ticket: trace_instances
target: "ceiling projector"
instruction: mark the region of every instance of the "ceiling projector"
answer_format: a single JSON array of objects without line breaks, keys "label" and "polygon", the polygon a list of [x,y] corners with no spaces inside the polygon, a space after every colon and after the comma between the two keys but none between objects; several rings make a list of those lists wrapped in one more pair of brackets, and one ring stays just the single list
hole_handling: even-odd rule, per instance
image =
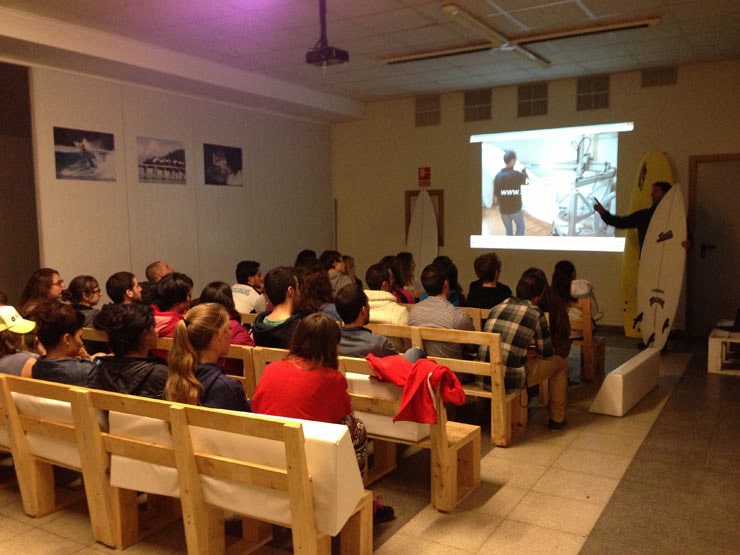
[{"label": "ceiling projector", "polygon": [[320,46],[310,50],[306,54],[306,63],[318,66],[334,65],[344,63],[349,61],[349,53],[342,49],[329,46]]}]

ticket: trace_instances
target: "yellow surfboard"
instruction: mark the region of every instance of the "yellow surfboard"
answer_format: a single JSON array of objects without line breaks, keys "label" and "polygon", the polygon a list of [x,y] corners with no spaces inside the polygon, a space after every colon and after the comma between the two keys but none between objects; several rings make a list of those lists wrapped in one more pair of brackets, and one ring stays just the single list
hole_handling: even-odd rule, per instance
[{"label": "yellow surfboard", "polygon": [[[639,267],[640,247],[636,229],[627,229],[625,236],[625,246],[622,260],[621,279],[621,288],[623,303],[623,323],[626,337],[641,338],[640,326],[637,318],[639,311],[637,305],[637,290]],[[670,162],[665,152],[656,150],[646,152],[641,161],[633,183],[628,213],[650,207],[652,203],[651,194],[652,183],[659,181],[663,181],[673,184],[674,178]]]}]

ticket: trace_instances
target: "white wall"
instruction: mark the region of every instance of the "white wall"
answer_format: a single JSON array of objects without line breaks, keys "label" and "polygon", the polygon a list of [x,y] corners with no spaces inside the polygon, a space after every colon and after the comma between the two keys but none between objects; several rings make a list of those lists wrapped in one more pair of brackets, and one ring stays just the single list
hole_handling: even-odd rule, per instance
[{"label": "white wall", "polygon": [[[260,260],[264,271],[278,264],[290,264],[299,250],[306,248],[323,249],[333,247],[333,200],[330,180],[331,132],[326,124],[255,111],[153,89],[52,70],[32,68],[31,87],[41,259],[41,264],[57,269],[67,281],[80,274],[93,274],[102,285],[111,273],[129,269],[143,281],[146,264],[161,258],[195,279],[194,295],[210,280],[233,282],[236,263],[243,259]],[[55,176],[53,130],[56,126],[115,134],[116,182],[59,180]],[[136,136],[182,141],[186,148],[187,185],[138,183]],[[242,147],[244,187],[204,186],[203,143]]]},{"label": "white wall", "polygon": [[[338,208],[338,247],[341,252],[355,255],[360,277],[368,266],[387,254],[394,254],[405,247],[404,190],[417,189],[417,167],[431,166],[431,187],[445,189],[445,243],[439,253],[451,256],[458,266],[464,288],[474,277],[472,262],[482,251],[469,249],[469,236],[481,232],[481,182],[480,145],[468,143],[471,134],[625,121],[635,121],[635,131],[620,136],[618,180],[630,184],[643,153],[656,147],[669,153],[678,182],[688,184],[688,158],[692,155],[740,151],[740,133],[736,130],[740,115],[740,60],[679,67],[677,85],[641,89],[639,71],[611,75],[610,109],[575,112],[576,79],[550,81],[548,116],[516,118],[516,86],[493,89],[491,121],[463,123],[463,93],[452,93],[441,96],[442,118],[441,126],[414,128],[414,98],[370,103],[363,120],[336,124],[333,129],[333,179]],[[580,277],[592,280],[607,324],[622,326],[620,285],[621,253],[568,253],[502,250],[503,270],[501,281],[513,287],[524,269],[536,265],[550,274],[556,261],[566,257],[575,263]],[[621,187],[618,202],[622,212],[629,203],[629,187]],[[684,327],[683,307],[678,308],[677,327]],[[431,261],[417,261],[419,268]]]}]

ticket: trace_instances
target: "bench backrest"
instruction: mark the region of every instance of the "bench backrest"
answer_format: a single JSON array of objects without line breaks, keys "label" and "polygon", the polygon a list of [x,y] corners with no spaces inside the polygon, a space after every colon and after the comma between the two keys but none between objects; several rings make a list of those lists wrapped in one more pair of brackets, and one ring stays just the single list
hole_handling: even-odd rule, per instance
[{"label": "bench backrest", "polygon": [[473,322],[474,327],[476,331],[482,331],[484,325],[486,320],[487,320],[490,309],[484,309],[473,307],[460,307],[461,310],[470,316]]},{"label": "bench backrest", "polygon": [[257,313],[239,313],[241,322],[243,324],[253,324],[256,319],[258,315]]},{"label": "bench backrest", "polygon": [[590,298],[586,297],[577,299],[576,308],[580,309],[581,315],[580,317],[571,317],[571,314],[569,310],[569,319],[571,330],[577,330],[581,332],[584,344],[589,345],[593,344],[593,333],[591,307],[591,303]]}]

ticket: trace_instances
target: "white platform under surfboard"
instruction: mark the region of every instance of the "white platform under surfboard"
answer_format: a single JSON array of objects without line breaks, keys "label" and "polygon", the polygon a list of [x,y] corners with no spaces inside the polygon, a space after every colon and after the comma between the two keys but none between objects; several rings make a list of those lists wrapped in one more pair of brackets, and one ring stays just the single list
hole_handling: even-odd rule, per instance
[{"label": "white platform under surfboard", "polygon": [[680,298],[686,259],[686,249],[682,244],[687,238],[686,210],[681,186],[677,182],[663,197],[653,213],[643,244],[638,276],[637,303],[643,341],[646,346],[662,349],[665,345],[673,325]]},{"label": "white platform under surfboard", "polygon": [[660,364],[660,350],[652,348],[647,348],[606,375],[599,391],[589,409],[590,412],[622,417],[658,384]]}]

